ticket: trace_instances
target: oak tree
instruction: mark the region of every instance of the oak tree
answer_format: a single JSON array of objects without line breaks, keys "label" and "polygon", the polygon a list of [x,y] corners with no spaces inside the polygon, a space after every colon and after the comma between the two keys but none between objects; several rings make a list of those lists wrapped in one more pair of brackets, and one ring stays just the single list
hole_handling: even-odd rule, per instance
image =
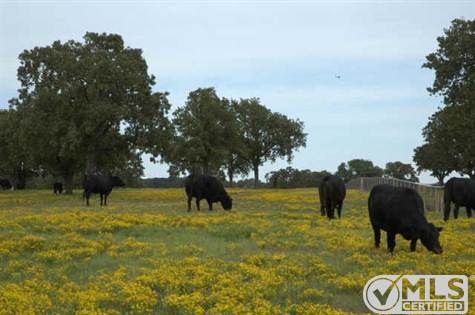
[{"label": "oak tree", "polygon": [[292,159],[295,151],[302,147],[306,147],[306,138],[307,134],[304,131],[304,126],[303,122],[297,119],[293,120],[282,114],[270,110],[259,102],[261,101],[257,98],[252,98],[250,99],[242,99],[234,104],[234,109],[237,115],[237,120],[243,131],[243,144],[244,142],[242,157],[253,169],[255,186],[257,188],[259,181],[259,167],[267,161],[275,161],[279,158],[286,158],[289,163]]},{"label": "oak tree", "polygon": [[152,93],[152,88],[155,84],[155,77],[149,74],[141,49],[126,47],[121,36],[116,34],[86,33],[83,43],[72,40],[65,42],[56,41],[50,45],[23,51],[19,57],[18,78],[21,84],[18,98],[12,102],[12,108],[24,114],[22,123],[28,130],[21,144],[27,147],[36,160],[53,174],[64,177],[67,192],[71,192],[73,175],[83,170],[87,173],[109,172],[113,169],[126,167],[142,153],[147,152],[157,156],[163,152],[170,137],[170,124],[166,116],[170,106],[165,93]]}]

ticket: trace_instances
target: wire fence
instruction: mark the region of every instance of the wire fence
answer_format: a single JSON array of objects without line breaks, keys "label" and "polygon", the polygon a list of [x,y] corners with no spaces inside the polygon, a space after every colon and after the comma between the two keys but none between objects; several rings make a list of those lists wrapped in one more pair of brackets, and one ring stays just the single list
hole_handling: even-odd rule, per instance
[{"label": "wire fence", "polygon": [[436,211],[438,212],[443,211],[444,205],[443,199],[444,191],[444,186],[438,186],[426,185],[393,178],[371,177],[360,177],[349,181],[345,186],[350,189],[357,189],[365,191],[370,191],[375,186],[379,184],[387,184],[398,187],[411,188],[417,191],[421,196],[424,202],[424,207],[426,211]]}]

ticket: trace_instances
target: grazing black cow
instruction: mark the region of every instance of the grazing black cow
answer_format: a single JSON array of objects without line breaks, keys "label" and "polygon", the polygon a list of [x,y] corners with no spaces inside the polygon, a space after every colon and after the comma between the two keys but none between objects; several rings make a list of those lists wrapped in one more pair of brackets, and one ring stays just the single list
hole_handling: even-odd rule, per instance
[{"label": "grazing black cow", "polygon": [[475,180],[470,179],[466,178],[452,178],[445,184],[444,191],[444,219],[446,222],[449,218],[451,209],[451,203],[455,204],[454,214],[454,218],[457,219],[458,217],[459,207],[465,207],[466,209],[467,217],[471,217],[471,212],[473,208],[475,211]]},{"label": "grazing black cow", "polygon": [[83,193],[83,198],[86,198],[86,203],[89,207],[89,199],[92,193],[100,193],[101,205],[107,205],[107,198],[110,193],[114,187],[125,186],[124,182],[120,178],[116,176],[91,175],[90,175],[85,175],[83,183],[84,192]]},{"label": "grazing black cow", "polygon": [[346,194],[346,189],[344,181],[340,178],[332,175],[328,175],[323,178],[320,184],[319,189],[319,195],[321,206],[321,215],[323,216],[326,214],[328,218],[333,219],[334,217],[335,208],[337,208],[337,212],[339,219],[341,216],[341,212],[343,204]]},{"label": "grazing black cow", "polygon": [[190,175],[186,180],[185,185],[185,189],[188,199],[188,212],[191,211],[191,201],[194,196],[196,199],[196,206],[198,211],[200,211],[200,200],[205,199],[208,203],[210,212],[212,209],[212,203],[216,202],[220,202],[224,210],[232,210],[232,200],[229,196],[225,190],[223,185],[217,178],[210,176],[201,175],[197,176]]},{"label": "grazing black cow", "polygon": [[423,201],[419,194],[413,189],[395,187],[390,185],[382,184],[374,187],[371,191],[368,202],[369,216],[374,232],[375,246],[378,248],[380,244],[381,229],[387,232],[387,243],[389,251],[392,253],[396,244],[395,240],[396,234],[400,234],[407,240],[411,240],[410,247],[411,251],[415,251],[417,240],[420,239],[422,243],[428,250],[438,254],[442,253],[442,249],[439,241],[439,236],[442,229],[435,226],[427,221],[424,215],[424,208]]},{"label": "grazing black cow", "polygon": [[3,190],[11,189],[12,187],[12,186],[9,180],[7,179],[0,179],[0,186],[1,186]]},{"label": "grazing black cow", "polygon": [[54,182],[56,183],[53,183],[53,188],[54,194],[62,194],[63,190],[63,188],[62,183],[58,182]]}]

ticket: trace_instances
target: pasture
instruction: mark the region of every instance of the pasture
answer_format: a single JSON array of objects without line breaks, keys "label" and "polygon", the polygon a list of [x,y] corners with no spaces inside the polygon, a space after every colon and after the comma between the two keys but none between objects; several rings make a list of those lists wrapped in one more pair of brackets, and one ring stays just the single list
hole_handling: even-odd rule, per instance
[{"label": "pasture", "polygon": [[[353,314],[368,313],[362,299],[362,289],[369,278],[381,274],[475,274],[475,220],[466,218],[462,209],[460,219],[443,223],[441,213],[427,213],[429,221],[445,228],[440,238],[445,252],[441,255],[430,254],[419,241],[416,253],[409,253],[409,242],[398,235],[394,256],[387,253],[385,232],[382,239],[382,248],[375,250],[366,207],[367,193],[349,190],[343,209],[343,219],[330,221],[320,215],[316,189],[265,190],[232,189],[228,190],[233,199],[234,210],[224,212],[218,203],[213,212],[208,212],[206,202],[202,200],[202,211],[198,214],[193,203],[192,212],[186,213],[186,197],[183,189],[117,189],[112,192],[108,207],[100,207],[97,195],[91,199],[91,207],[85,207],[79,190],[72,196],[55,196],[50,190],[22,191],[0,191],[0,314],[124,314]],[[470,282],[469,314],[475,314],[474,280]]]}]

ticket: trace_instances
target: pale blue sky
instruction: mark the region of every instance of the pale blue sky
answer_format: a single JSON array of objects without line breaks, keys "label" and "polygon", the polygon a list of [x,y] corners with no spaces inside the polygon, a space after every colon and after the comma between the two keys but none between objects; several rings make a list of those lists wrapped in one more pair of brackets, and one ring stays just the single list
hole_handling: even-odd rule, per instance
[{"label": "pale blue sky", "polygon": [[[202,87],[214,86],[220,96],[236,98],[245,97],[260,97],[263,103],[273,110],[304,120],[308,139],[307,147],[296,153],[292,167],[335,171],[339,163],[354,158],[367,158],[382,166],[389,161],[412,162],[413,149],[422,143],[421,131],[429,116],[440,104],[440,99],[428,95],[426,89],[433,81],[433,72],[421,68],[427,54],[436,50],[436,39],[454,18],[474,19],[475,15],[475,1],[395,1],[336,2],[306,1],[234,1],[223,3],[215,1],[96,1],[0,1],[0,107],[5,107],[8,99],[15,96],[18,85],[16,80],[17,56],[24,49],[51,44],[55,40],[81,39],[86,31],[120,33],[128,46],[142,48],[151,72],[159,78],[155,90],[170,91],[170,100],[175,108],[183,104],[189,91]],[[167,166],[146,163],[146,177],[166,176]],[[260,174],[288,165],[283,161],[263,166]],[[423,174],[423,181],[434,181],[428,176]]]}]

